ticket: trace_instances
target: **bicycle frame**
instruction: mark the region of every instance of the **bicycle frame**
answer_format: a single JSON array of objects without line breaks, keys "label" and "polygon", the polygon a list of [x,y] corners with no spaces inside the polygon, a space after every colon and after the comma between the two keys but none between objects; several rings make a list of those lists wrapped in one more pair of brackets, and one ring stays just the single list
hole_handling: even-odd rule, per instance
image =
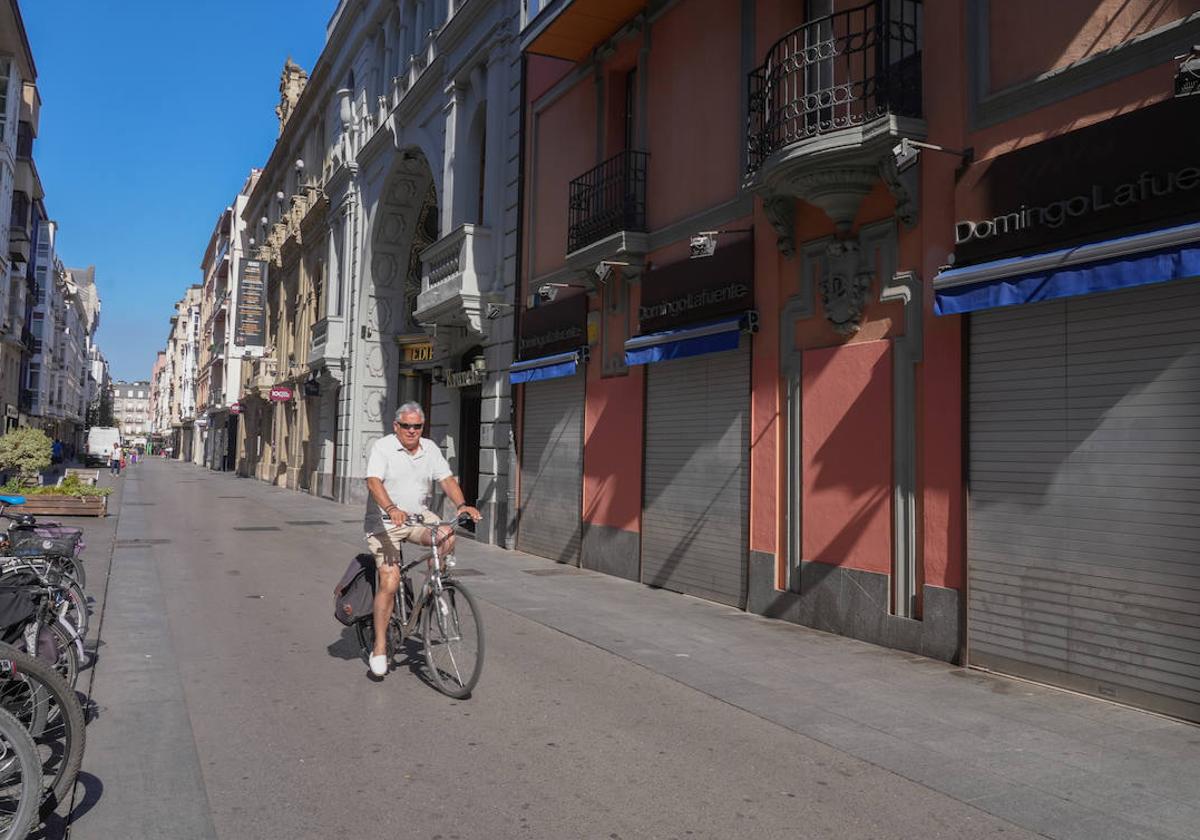
[{"label": "bicycle frame", "polygon": [[[400,566],[400,583],[394,596],[392,617],[389,623],[396,625],[400,633],[400,642],[412,635],[418,624],[425,604],[431,594],[437,595],[441,593],[452,562],[438,550],[440,546],[450,534],[445,535],[439,540],[436,535],[443,525],[453,528],[456,522],[440,522],[428,523],[432,528],[435,536],[430,546],[430,553]],[[403,596],[409,579],[408,572],[423,562],[429,563],[429,571],[418,595],[414,592],[412,612],[410,616]]]}]

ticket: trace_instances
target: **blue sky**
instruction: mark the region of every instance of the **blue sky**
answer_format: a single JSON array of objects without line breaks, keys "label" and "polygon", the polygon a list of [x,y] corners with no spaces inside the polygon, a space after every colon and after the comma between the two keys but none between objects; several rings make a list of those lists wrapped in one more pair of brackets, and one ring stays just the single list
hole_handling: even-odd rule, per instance
[{"label": "blue sky", "polygon": [[172,306],[188,285],[200,281],[199,263],[218,214],[236,195],[251,167],[264,165],[277,136],[278,77],[287,55],[310,71],[323,46],[325,27],[337,0],[19,0],[37,69],[42,111],[34,158],[45,188],[47,213],[60,224],[59,254],[68,267],[95,265],[102,306],[99,343],[117,379],[140,379],[149,377],[155,352],[165,346]]}]

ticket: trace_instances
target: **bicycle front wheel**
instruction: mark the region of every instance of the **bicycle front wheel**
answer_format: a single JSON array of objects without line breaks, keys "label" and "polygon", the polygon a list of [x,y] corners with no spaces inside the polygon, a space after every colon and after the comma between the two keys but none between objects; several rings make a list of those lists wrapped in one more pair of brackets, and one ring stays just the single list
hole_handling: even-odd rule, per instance
[{"label": "bicycle front wheel", "polygon": [[425,598],[421,619],[421,629],[426,659],[432,681],[439,690],[449,696],[460,699],[468,697],[478,681],[482,670],[484,655],[484,633],[476,602],[462,584],[455,581],[446,581],[440,593],[431,593]]},{"label": "bicycle front wheel", "polygon": [[0,709],[0,840],[23,840],[32,828],[38,815],[41,802],[41,768],[32,738],[17,719],[9,713]]}]

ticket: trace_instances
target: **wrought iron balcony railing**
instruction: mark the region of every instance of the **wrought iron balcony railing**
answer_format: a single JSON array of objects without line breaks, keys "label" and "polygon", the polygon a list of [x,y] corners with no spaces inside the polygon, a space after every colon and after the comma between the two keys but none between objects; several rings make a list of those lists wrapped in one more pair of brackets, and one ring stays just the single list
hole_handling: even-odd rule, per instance
[{"label": "wrought iron balcony railing", "polygon": [[873,0],[864,5],[813,20],[788,33],[771,47],[763,64],[749,74],[748,172],[755,172],[769,156],[791,144],[821,134],[861,125],[887,115],[920,117],[922,96],[921,78],[922,0]]},{"label": "wrought iron balcony railing", "polygon": [[568,254],[619,231],[646,232],[646,185],[648,153],[629,150],[618,154],[570,182],[569,189]]}]

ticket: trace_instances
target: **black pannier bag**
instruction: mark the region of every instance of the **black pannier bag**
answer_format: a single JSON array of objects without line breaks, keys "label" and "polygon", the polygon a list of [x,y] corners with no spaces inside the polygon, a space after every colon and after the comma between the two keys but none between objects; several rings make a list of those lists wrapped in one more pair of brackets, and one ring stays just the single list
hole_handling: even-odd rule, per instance
[{"label": "black pannier bag", "polygon": [[351,626],[358,622],[372,617],[375,588],[375,560],[370,554],[360,554],[352,560],[335,590],[335,618],[344,625]]},{"label": "black pannier bag", "polygon": [[9,546],[8,555],[16,557],[36,557],[46,555],[50,555],[69,558],[75,556],[78,539],[71,537],[48,537],[32,532],[14,531],[9,533]]}]

